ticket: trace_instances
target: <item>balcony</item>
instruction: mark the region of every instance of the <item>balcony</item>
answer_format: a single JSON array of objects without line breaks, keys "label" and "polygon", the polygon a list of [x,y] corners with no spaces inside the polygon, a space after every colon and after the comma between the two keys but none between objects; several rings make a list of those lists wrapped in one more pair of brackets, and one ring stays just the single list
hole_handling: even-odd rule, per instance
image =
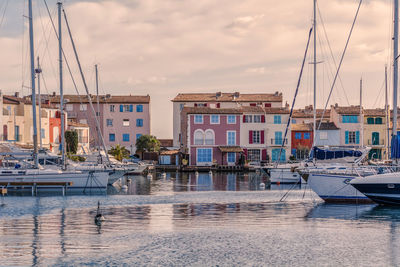
[{"label": "balcony", "polygon": [[283,140],[284,141],[284,145],[287,145],[288,144],[288,140],[287,138],[283,139],[284,138],[279,138],[277,139],[271,139],[271,145],[279,145],[279,146],[283,144]]},{"label": "balcony", "polygon": [[88,137],[86,136],[79,136],[78,139],[78,143],[82,143],[80,144],[84,143],[88,143]]},{"label": "balcony", "polygon": [[383,146],[385,144],[384,139],[368,139],[368,145],[375,146]]},{"label": "balcony", "polygon": [[67,115],[69,119],[77,118],[77,113],[76,112],[68,111],[67,110]]}]

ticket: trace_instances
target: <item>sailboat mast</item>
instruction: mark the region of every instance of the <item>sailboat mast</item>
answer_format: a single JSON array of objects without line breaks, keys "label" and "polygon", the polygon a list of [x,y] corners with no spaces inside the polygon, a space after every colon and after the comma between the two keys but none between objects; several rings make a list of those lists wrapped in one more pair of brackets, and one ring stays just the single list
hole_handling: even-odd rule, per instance
[{"label": "sailboat mast", "polygon": [[35,71],[37,74],[38,92],[38,109],[39,117],[38,115],[39,125],[39,148],[42,149],[42,138],[43,138],[42,134],[41,113],[41,96],[40,79],[40,75],[42,71],[40,67],[39,57],[37,57],[37,69],[35,69]]},{"label": "sailboat mast", "polygon": [[398,29],[398,0],[394,0],[394,21],[393,52],[393,56],[394,60],[393,65],[393,127],[392,134],[393,138],[396,138],[394,143],[396,146],[394,150],[396,154],[391,156],[397,158],[398,154],[397,147],[397,102],[398,94],[397,90],[398,80]]},{"label": "sailboat mast", "polygon": [[316,17],[316,0],[313,0],[313,47],[314,51],[313,56],[314,72],[313,79],[313,95],[314,93],[313,100],[313,143],[315,143],[316,137],[316,88],[316,79],[317,67],[316,52],[317,54],[316,45],[316,28],[317,24]]},{"label": "sailboat mast", "polygon": [[59,69],[60,101],[61,125],[61,132],[62,164],[64,170],[66,168],[65,149],[65,121],[64,106],[63,85],[63,71],[62,50],[62,33],[61,12],[62,4],[61,2],[57,2],[58,8],[58,26],[59,48]]},{"label": "sailboat mast", "polygon": [[390,131],[390,111],[388,103],[388,93],[387,74],[387,65],[385,65],[385,110],[386,128],[386,133],[387,131],[386,138],[386,158],[387,160],[390,158],[389,155],[389,149]]},{"label": "sailboat mast", "polygon": [[28,0],[29,18],[29,27],[30,49],[30,64],[31,76],[31,80],[32,98],[31,96],[32,104],[33,126],[33,145],[34,149],[33,152],[34,168],[38,168],[38,154],[37,133],[36,110],[36,101],[35,78],[34,53],[33,30],[33,23],[32,4],[32,0]]},{"label": "sailboat mast", "polygon": [[361,148],[364,144],[364,119],[363,115],[362,100],[362,85],[363,87],[362,77],[360,80],[360,132],[361,130],[360,135],[361,135],[360,146]]},{"label": "sailboat mast", "polygon": [[[98,82],[98,66],[99,65],[95,64],[95,69],[96,85],[96,89],[97,105],[97,110],[96,115],[99,119],[100,117],[100,112],[99,99]],[[99,152],[100,154],[100,143],[98,139],[100,138],[98,136],[97,143],[97,144]]]}]

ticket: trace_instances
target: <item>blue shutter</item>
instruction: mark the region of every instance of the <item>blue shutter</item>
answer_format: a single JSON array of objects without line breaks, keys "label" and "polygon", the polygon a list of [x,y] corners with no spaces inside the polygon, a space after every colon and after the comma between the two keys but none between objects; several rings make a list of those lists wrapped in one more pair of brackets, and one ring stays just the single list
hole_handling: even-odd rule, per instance
[{"label": "blue shutter", "polygon": [[120,112],[123,112],[123,105],[120,105]]},{"label": "blue shutter", "polygon": [[129,106],[129,112],[133,112],[133,105],[131,103]]},{"label": "blue shutter", "polygon": [[360,142],[360,132],[358,131],[356,131],[356,144],[359,144]]},{"label": "blue shutter", "polygon": [[282,149],[280,161],[282,162],[286,161],[286,157],[285,154],[286,150],[284,149]]},{"label": "blue shutter", "polygon": [[345,131],[345,144],[348,144],[349,142],[349,131]]}]

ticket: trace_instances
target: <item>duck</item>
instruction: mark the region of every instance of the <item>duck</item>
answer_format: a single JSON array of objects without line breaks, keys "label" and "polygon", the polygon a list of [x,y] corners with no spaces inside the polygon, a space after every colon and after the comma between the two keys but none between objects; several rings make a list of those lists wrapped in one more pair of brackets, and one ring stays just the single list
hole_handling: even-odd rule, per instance
[{"label": "duck", "polygon": [[105,222],[105,219],[103,215],[101,214],[100,209],[100,201],[98,201],[98,205],[97,212],[95,218],[95,220],[94,218],[96,224],[101,224],[104,220]]}]

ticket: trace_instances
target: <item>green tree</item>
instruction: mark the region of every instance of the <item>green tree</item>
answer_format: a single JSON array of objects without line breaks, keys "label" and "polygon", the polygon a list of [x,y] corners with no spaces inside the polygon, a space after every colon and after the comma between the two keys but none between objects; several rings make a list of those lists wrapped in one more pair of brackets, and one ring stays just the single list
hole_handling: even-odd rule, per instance
[{"label": "green tree", "polygon": [[77,131],[72,131],[66,130],[68,131],[65,131],[66,152],[68,153],[75,154],[77,153],[78,145],[78,135]]},{"label": "green tree", "polygon": [[142,152],[142,159],[143,157],[143,153],[146,152],[156,152],[160,150],[160,143],[155,136],[149,135],[142,135],[141,137],[136,140],[136,150]]},{"label": "green tree", "polygon": [[111,147],[111,148],[108,153],[112,155],[116,159],[120,161],[121,161],[125,158],[129,158],[130,152],[124,146],[120,146],[119,144],[114,147]]}]

